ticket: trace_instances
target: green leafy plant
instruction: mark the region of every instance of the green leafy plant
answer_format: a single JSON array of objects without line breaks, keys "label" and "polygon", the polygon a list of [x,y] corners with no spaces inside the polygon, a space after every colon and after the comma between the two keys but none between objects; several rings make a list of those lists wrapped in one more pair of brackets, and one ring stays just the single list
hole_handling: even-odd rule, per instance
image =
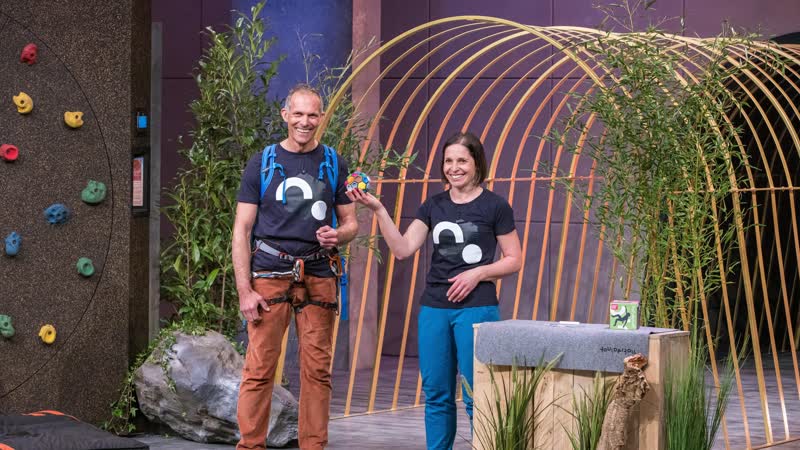
[{"label": "green leafy plant", "polygon": [[[576,45],[571,50],[582,54],[589,64],[601,65],[594,87],[573,95],[570,114],[563,129],[549,136],[554,142],[593,161],[599,185],[591,192],[575,184],[571,172],[560,180],[584,208],[594,210],[599,234],[629,277],[613,280],[626,299],[631,296],[633,279],[638,282],[643,324],[689,330],[698,318],[697,304],[719,291],[722,283],[716,248],[726,255],[736,244],[736,221],[741,222],[747,208],[732,192],[742,184],[746,155],[739,151],[737,137],[741,131],[727,115],[746,106],[729,86],[731,80],[753,66],[755,59],[745,50],[751,47],[751,36],[730,35],[682,44],[660,31],[652,28],[644,32],[624,34],[608,33]],[[735,265],[726,264],[728,273]],[[616,23],[634,23],[633,19]]]},{"label": "green leafy plant", "polygon": [[[486,395],[486,409],[475,406],[474,413],[476,419],[475,432],[483,449],[502,450],[510,450],[546,448],[550,443],[537,438],[537,431],[540,425],[542,416],[547,408],[551,407],[554,400],[542,401],[538,391],[545,376],[557,363],[561,355],[549,361],[540,360],[536,367],[526,368],[519,368],[516,362],[512,365],[509,378],[498,380],[493,365],[488,365],[492,395]],[[472,389],[462,376],[462,381],[468,396],[475,398]]]},{"label": "green leafy plant", "polygon": [[729,357],[724,371],[717,386],[706,384],[707,364],[707,353],[701,337],[694,331],[691,338],[691,350],[689,360],[681,367],[667,367],[664,385],[664,430],[667,450],[712,450],[734,382],[733,359]]},{"label": "green leafy plant", "polygon": [[174,323],[160,330],[158,337],[149,343],[148,348],[138,354],[125,376],[119,397],[111,405],[111,417],[100,426],[104,429],[122,435],[132,434],[136,429],[135,420],[139,411],[136,396],[134,380],[135,372],[147,361],[159,361],[162,369],[168,381],[169,387],[174,391],[175,385],[168,372],[167,366],[172,346],[176,343],[175,332],[180,331],[190,334],[197,334],[200,330],[189,324]]},{"label": "green leafy plant", "polygon": [[[570,50],[581,54],[586,63],[599,67],[592,87],[572,95],[564,128],[548,137],[555,143],[592,160],[597,181],[593,192],[575,183],[572,172],[559,180],[576,199],[576,203],[594,212],[599,235],[627,276],[612,280],[613,286],[626,299],[634,295],[633,282],[637,282],[642,324],[691,331],[692,343],[685,370],[672,370],[665,395],[669,404],[665,416],[670,449],[709,449],[717,431],[730,389],[730,366],[714,397],[705,384],[707,350],[698,331],[705,326],[700,306],[725,288],[723,280],[736,265],[735,261],[720,261],[738,246],[737,235],[747,227],[748,204],[735,191],[745,185],[744,180],[749,158],[738,140],[742,132],[737,117],[748,107],[737,81],[766,57],[774,67],[765,71],[782,71],[783,59],[763,45],[753,46],[753,36],[736,34],[729,31],[713,39],[689,40],[671,36],[653,27],[642,32],[633,31],[637,9],[652,7],[654,1],[624,1],[616,5],[629,19],[610,20],[631,32],[626,34],[607,33],[575,45]],[[603,418],[588,412],[587,430],[600,430]],[[581,435],[573,441],[573,448],[588,448]],[[582,414],[594,408],[575,406]]]},{"label": "green leafy plant", "polygon": [[234,25],[224,32],[206,29],[210,44],[201,57],[195,77],[200,95],[189,105],[197,124],[190,133],[192,145],[180,152],[186,159],[186,165],[178,171],[176,184],[166,191],[171,202],[161,209],[175,229],[161,255],[161,275],[162,297],[176,304],[181,320],[199,326],[217,329],[227,335],[233,334],[239,323],[231,255],[231,234],[236,205],[236,195],[243,168],[251,155],[262,148],[265,142],[280,140],[284,134],[277,101],[268,101],[266,95],[270,80],[275,76],[280,59],[268,62],[262,60],[276,39],[265,37],[266,22],[259,15],[264,5],[263,1],[251,8],[249,15],[240,14]]},{"label": "green leafy plant", "polygon": [[597,372],[594,377],[592,386],[588,391],[581,387],[581,394],[572,396],[572,415],[575,419],[575,431],[571,432],[565,428],[573,450],[596,450],[601,434],[605,416],[612,399],[614,381],[604,378],[601,373]]}]

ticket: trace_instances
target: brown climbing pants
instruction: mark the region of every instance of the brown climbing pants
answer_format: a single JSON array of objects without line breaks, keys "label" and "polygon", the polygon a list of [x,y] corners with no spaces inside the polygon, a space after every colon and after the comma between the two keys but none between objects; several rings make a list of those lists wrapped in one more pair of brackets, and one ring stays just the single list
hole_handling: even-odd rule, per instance
[{"label": "brown climbing pants", "polygon": [[[253,281],[254,290],[267,300],[289,297],[290,301],[270,305],[270,312],[260,311],[261,321],[248,323],[249,340],[240,388],[237,414],[241,436],[236,450],[265,448],[275,374],[280,355],[283,336],[290,320],[293,306],[301,305],[304,300],[330,303],[336,301],[336,278],[321,278],[306,275],[302,283],[295,283],[291,280],[259,278]],[[331,384],[330,369],[335,310],[309,304],[296,312],[295,317],[299,348],[300,374],[299,420],[298,429],[299,445],[302,450],[322,450],[327,443]]]}]

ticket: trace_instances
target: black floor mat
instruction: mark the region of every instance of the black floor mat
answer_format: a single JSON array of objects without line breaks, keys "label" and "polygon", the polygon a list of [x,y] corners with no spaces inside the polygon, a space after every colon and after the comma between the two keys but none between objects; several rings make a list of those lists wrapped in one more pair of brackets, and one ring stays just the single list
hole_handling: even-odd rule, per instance
[{"label": "black floor mat", "polygon": [[53,411],[44,411],[36,413],[21,415],[0,415],[0,450],[148,450],[149,446],[132,439],[119,437],[69,416]]}]

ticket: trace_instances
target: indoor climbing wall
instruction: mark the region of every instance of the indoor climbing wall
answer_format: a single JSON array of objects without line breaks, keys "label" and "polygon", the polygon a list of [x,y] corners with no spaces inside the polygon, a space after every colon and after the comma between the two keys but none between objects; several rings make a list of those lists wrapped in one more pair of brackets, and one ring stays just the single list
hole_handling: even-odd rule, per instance
[{"label": "indoor climbing wall", "polygon": [[11,413],[53,408],[91,420],[101,420],[127,366],[129,334],[129,263],[131,139],[131,3],[88,1],[76,6],[47,1],[0,1],[0,213],[0,413]]}]

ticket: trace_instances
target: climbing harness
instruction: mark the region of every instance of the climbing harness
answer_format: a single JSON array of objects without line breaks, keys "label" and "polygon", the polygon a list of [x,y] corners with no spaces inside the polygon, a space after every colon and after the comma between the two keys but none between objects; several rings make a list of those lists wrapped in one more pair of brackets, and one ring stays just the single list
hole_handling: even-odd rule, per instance
[{"label": "climbing harness", "polygon": [[295,282],[303,282],[305,263],[327,258],[329,262],[329,266],[332,272],[338,277],[342,274],[342,264],[341,259],[336,249],[323,249],[313,254],[302,256],[294,256],[280,250],[270,245],[265,240],[259,239],[254,240],[254,248],[253,253],[259,250],[285,261],[291,262],[293,265],[292,271],[278,272],[264,272],[265,275],[257,276],[254,271],[253,278],[284,278],[291,275]]}]

